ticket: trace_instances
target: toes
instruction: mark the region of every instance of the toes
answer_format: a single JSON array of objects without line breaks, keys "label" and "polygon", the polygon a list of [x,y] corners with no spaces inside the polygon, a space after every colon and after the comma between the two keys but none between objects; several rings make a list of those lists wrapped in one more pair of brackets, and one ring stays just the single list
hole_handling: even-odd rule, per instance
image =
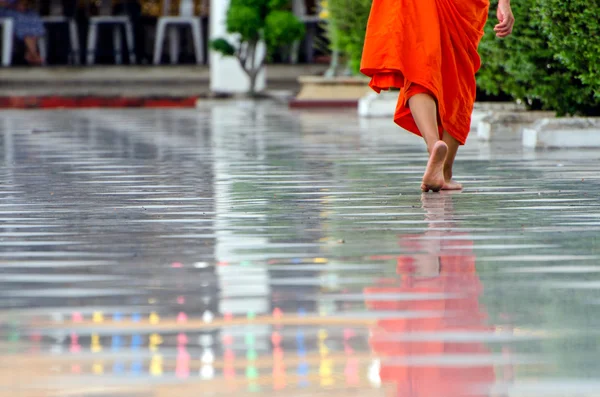
[{"label": "toes", "polygon": [[444,189],[444,186],[440,185],[439,186],[437,185],[433,186],[425,184],[422,184],[421,187],[422,192],[426,192],[425,193],[430,191],[435,192],[439,192]]}]

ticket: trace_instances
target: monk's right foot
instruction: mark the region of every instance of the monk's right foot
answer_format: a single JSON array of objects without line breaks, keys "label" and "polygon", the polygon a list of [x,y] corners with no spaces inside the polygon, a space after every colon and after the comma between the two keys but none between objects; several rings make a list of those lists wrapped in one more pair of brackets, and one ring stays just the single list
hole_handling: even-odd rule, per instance
[{"label": "monk's right foot", "polygon": [[448,150],[448,147],[446,143],[438,140],[432,149],[425,173],[423,177],[421,188],[422,192],[427,192],[431,190],[435,192],[439,192],[444,187],[445,181],[443,170]]}]

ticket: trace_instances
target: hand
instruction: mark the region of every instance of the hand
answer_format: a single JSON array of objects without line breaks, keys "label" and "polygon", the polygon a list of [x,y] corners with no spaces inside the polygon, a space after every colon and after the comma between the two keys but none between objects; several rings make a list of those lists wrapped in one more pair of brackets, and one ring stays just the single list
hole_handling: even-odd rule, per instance
[{"label": "hand", "polygon": [[499,22],[494,28],[494,30],[496,33],[497,37],[502,38],[506,37],[512,33],[513,28],[515,21],[510,5],[510,0],[499,0],[497,15]]}]

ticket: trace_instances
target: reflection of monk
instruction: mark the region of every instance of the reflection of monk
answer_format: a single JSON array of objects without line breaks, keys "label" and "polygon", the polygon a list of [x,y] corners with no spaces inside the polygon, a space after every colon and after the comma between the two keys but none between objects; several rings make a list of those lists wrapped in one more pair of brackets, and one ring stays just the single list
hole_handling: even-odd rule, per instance
[{"label": "reflection of monk", "polygon": [[[427,219],[432,222],[429,231],[419,236],[402,236],[401,244],[417,254],[398,258],[399,280],[385,281],[380,285],[366,289],[366,294],[403,294],[410,297],[404,300],[366,301],[371,310],[417,312],[422,314],[414,317],[381,319],[372,334],[371,343],[373,349],[381,358],[381,382],[395,384],[395,397],[460,397],[485,395],[472,391],[491,386],[496,379],[492,365],[482,365],[470,367],[442,365],[444,359],[452,360],[454,355],[486,355],[490,353],[483,343],[466,341],[456,342],[443,340],[450,334],[481,332],[491,332],[492,328],[485,325],[485,313],[479,302],[482,286],[476,272],[475,259],[472,249],[473,242],[467,239],[467,235],[439,230],[451,226],[451,197],[445,194],[440,196],[423,196],[423,204],[428,212]],[[418,361],[429,357],[431,361]]]}]

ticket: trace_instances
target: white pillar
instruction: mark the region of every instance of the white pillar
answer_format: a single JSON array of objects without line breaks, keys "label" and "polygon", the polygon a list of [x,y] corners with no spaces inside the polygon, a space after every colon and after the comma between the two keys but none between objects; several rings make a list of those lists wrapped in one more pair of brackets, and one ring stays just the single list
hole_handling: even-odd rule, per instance
[{"label": "white pillar", "polygon": [[[211,81],[210,85],[211,91],[221,93],[243,93],[248,91],[249,87],[249,79],[239,64],[238,60],[233,57],[225,57],[211,50],[210,57],[210,73]],[[229,6],[229,0],[210,0],[210,40],[221,38],[226,38],[233,41],[232,36],[227,34],[225,22],[226,18],[226,14]],[[257,79],[256,87],[258,92],[264,90],[266,83],[264,67]],[[265,48],[263,44],[258,49],[259,54],[264,54]]]}]

